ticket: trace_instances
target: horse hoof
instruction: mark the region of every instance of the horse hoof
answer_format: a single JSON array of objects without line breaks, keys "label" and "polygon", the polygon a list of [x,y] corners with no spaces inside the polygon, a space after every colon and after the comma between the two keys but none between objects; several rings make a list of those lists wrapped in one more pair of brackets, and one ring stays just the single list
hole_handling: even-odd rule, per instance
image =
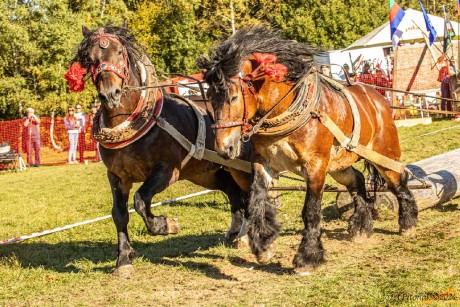
[{"label": "horse hoof", "polygon": [[237,249],[245,249],[249,248],[249,238],[246,234],[245,236],[240,237],[234,240],[233,243],[233,247]]},{"label": "horse hoof", "polygon": [[416,232],[416,228],[415,226],[407,229],[404,229],[400,228],[399,233],[400,235],[404,237],[408,237],[415,236]]},{"label": "horse hoof", "polygon": [[367,234],[363,233],[358,233],[350,238],[350,241],[354,243],[364,243],[367,239],[369,236]]},{"label": "horse hoof", "polygon": [[295,268],[294,270],[294,274],[301,277],[304,277],[312,275],[314,271],[314,267],[312,266],[307,266],[305,267],[299,268]]},{"label": "horse hoof", "polygon": [[275,254],[275,247],[273,243],[272,243],[268,249],[264,252],[261,253],[257,255],[257,262],[261,264],[265,264],[269,262],[273,257]]},{"label": "horse hoof", "polygon": [[176,234],[180,231],[180,227],[178,222],[176,218],[172,219],[168,219],[168,217],[166,222],[167,224],[167,230],[168,234]]},{"label": "horse hoof", "polygon": [[113,275],[118,277],[125,278],[130,278],[134,271],[134,269],[133,265],[124,265],[115,269],[115,270],[113,273]]}]

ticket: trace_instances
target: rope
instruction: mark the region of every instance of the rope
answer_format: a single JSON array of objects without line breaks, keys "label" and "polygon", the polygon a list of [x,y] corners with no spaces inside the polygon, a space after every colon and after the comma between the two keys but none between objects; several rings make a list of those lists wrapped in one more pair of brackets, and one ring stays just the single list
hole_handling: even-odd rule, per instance
[{"label": "rope", "polygon": [[[65,230],[84,225],[107,219],[113,217],[111,215],[104,216],[68,225],[47,230],[17,237],[1,241],[0,240],[0,245],[4,245],[26,240],[32,238],[38,237]],[[214,192],[214,190],[205,190],[198,192],[194,193],[167,200],[155,203],[156,204],[151,204],[151,207],[154,207],[175,202],[181,200],[209,193]],[[131,213],[135,212],[135,209],[131,209],[127,212]]]},{"label": "rope", "polygon": [[433,134],[443,131],[451,129],[460,127],[460,125],[455,125],[457,126],[454,126],[446,128],[441,129],[431,132],[419,135],[414,138],[417,138]]}]

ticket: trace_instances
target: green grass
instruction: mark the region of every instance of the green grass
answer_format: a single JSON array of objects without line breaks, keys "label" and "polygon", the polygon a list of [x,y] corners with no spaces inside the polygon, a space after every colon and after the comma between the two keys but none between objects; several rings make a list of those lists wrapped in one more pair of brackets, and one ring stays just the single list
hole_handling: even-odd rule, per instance
[{"label": "green grass", "polygon": [[[322,201],[326,216],[322,224],[324,232],[322,237],[327,260],[311,277],[300,277],[293,275],[291,262],[300,241],[302,225],[300,214],[305,194],[298,192],[283,192],[279,218],[283,225],[282,231],[277,241],[277,254],[270,264],[258,265],[249,251],[229,248],[222,243],[230,221],[230,207],[224,195],[218,192],[155,208],[153,212],[179,218],[181,232],[176,236],[150,237],[137,213],[130,216],[129,233],[134,247],[140,256],[134,263],[135,272],[129,280],[109,274],[114,270],[117,249],[115,227],[110,219],[10,245],[0,245],[0,305],[86,305],[213,306],[255,306],[358,305],[362,306],[401,305],[407,306],[460,304],[460,211],[457,200],[420,212],[418,232],[414,238],[404,238],[397,235],[398,227],[396,219],[375,222],[375,234],[363,244],[350,243],[346,238],[347,221],[334,219],[330,209],[335,200],[335,193],[326,193]],[[96,163],[88,165],[42,167],[16,173],[0,172],[0,240],[44,230],[110,214],[112,205],[111,195],[103,164]],[[455,121],[439,120],[430,125],[399,129],[404,162],[409,163],[458,148],[460,129]],[[180,182],[155,197],[154,202],[202,190],[189,182]],[[298,182],[282,179],[280,185],[298,185]],[[416,137],[428,132],[451,128],[431,135]]]}]

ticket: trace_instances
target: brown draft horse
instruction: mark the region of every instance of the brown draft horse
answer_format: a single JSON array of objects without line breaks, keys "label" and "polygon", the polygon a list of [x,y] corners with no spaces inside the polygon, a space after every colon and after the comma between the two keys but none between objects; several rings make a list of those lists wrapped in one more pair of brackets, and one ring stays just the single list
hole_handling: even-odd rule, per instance
[{"label": "brown draft horse", "polygon": [[[327,172],[339,183],[346,185],[354,200],[355,211],[349,222],[349,231],[352,238],[372,233],[372,205],[366,195],[363,174],[351,166],[360,158],[356,153],[340,146],[333,134],[320,120],[317,114],[326,114],[348,137],[352,134],[354,123],[351,106],[344,95],[318,75],[313,56],[321,52],[319,48],[284,39],[273,30],[264,25],[247,29],[242,29],[210,50],[208,58],[200,56],[197,63],[209,85],[208,96],[212,102],[216,120],[216,137],[215,148],[221,156],[231,158],[238,156],[243,143],[250,138],[254,151],[252,159],[253,171],[253,180],[250,191],[248,231],[251,248],[259,262],[267,262],[273,255],[273,242],[280,228],[276,220],[276,209],[267,202],[267,189],[273,178],[283,171],[287,170],[302,176],[307,184],[307,194],[302,213],[304,228],[303,237],[293,262],[297,272],[302,275],[307,275],[324,260],[324,251],[320,236],[321,201]],[[389,106],[377,91],[365,85],[357,84],[346,88],[356,103],[359,114],[361,129],[358,143],[393,160],[400,160],[400,149],[397,131],[392,119]],[[407,234],[415,229],[418,211],[414,198],[407,186],[408,175],[405,171],[397,172],[375,163],[372,167],[378,171],[399,201],[399,224],[401,234]],[[306,90],[301,83],[310,78],[318,81],[309,83]]]},{"label": "brown draft horse", "polygon": [[[196,141],[199,124],[194,111],[181,97],[167,93],[157,87],[141,91],[125,90],[124,86],[138,87],[148,85],[149,71],[151,79],[155,77],[153,66],[148,59],[142,47],[125,27],[108,26],[92,31],[83,26],[84,37],[72,62],[91,72],[92,79],[98,91],[102,107],[94,121],[93,134],[100,143],[100,154],[105,165],[113,196],[112,216],[118,233],[118,254],[115,273],[126,275],[131,272],[135,252],[129,240],[127,225],[129,220],[128,201],[130,190],[134,182],[144,182],[134,195],[134,207],[143,219],[150,235],[164,235],[178,232],[178,224],[165,216],[154,216],[150,208],[152,197],[177,181],[185,179],[209,189],[220,190],[227,194],[231,205],[232,223],[226,237],[230,240],[238,235],[247,204],[250,181],[250,174],[229,168],[225,169],[220,165],[205,160],[191,159],[182,167],[182,163],[189,153],[172,136],[156,125],[148,128],[135,126],[150,117],[154,125],[159,116],[173,126],[192,143]],[[206,148],[213,149],[214,143],[211,118],[202,110],[206,126]],[[131,139],[126,140],[125,134],[130,135],[132,131],[128,127],[132,127],[135,132]],[[83,82],[82,77],[78,82]]]}]

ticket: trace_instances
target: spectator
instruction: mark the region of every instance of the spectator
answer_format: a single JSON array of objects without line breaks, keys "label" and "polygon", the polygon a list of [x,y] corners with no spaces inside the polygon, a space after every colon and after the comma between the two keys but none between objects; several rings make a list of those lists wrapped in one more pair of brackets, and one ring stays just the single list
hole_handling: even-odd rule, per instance
[{"label": "spectator", "polygon": [[437,80],[442,83],[440,88],[442,101],[441,99],[441,110],[444,111],[452,111],[452,101],[448,100],[446,100],[446,98],[451,99],[452,97],[451,89],[450,84],[450,78],[449,65],[448,61],[443,61],[442,66],[439,71],[438,78]]},{"label": "spectator", "polygon": [[[90,147],[92,151],[94,149],[96,152],[95,161],[99,162],[101,159],[100,155],[97,141],[94,138],[92,133],[93,121],[95,117],[98,110],[99,109],[95,106],[94,105],[91,109],[91,113],[88,116],[88,129],[87,129],[90,135]],[[92,104],[95,105],[95,104],[96,103]]]},{"label": "spectator", "polygon": [[364,64],[362,71],[358,78],[358,81],[363,83],[370,84],[375,84],[375,79],[370,70],[370,66],[367,62],[366,64]]},{"label": "spectator", "polygon": [[75,116],[75,109],[72,107],[68,107],[67,114],[64,119],[64,126],[67,131],[68,135],[69,143],[68,164],[79,164],[76,160],[76,152],[78,144],[78,140],[80,125],[79,120]]},{"label": "spectator", "polygon": [[330,66],[328,65],[322,64],[320,67],[320,72],[326,76],[331,78],[332,77],[331,72]]},{"label": "spectator", "polygon": [[[39,167],[41,163],[40,162],[40,121],[39,117],[34,114],[34,109],[30,107],[27,110],[27,116],[23,123],[27,130],[27,139],[26,144],[27,160],[29,167]],[[35,160],[33,164],[32,155],[33,150],[35,154]]]},{"label": "spectator", "polygon": [[369,63],[365,63],[367,64],[364,64],[363,69],[361,74],[371,74],[370,67]]},{"label": "spectator", "polygon": [[343,69],[340,75],[339,76],[342,80],[346,80],[347,79],[346,76],[348,76],[348,78],[353,80],[353,79],[355,76],[355,74],[350,72],[350,68],[348,64],[345,63],[343,66]]},{"label": "spectator", "polygon": [[[375,84],[378,86],[387,88],[389,87],[388,80],[387,76],[384,71],[380,69],[376,69],[375,77]],[[381,93],[385,98],[386,96],[386,91],[383,89],[377,89],[377,91]]]},{"label": "spectator", "polygon": [[86,122],[85,115],[82,111],[82,107],[81,104],[76,104],[75,108],[75,112],[74,116],[79,120],[79,127],[78,144],[79,158],[79,162],[82,163],[84,162],[84,151],[86,150],[85,137],[85,130]]}]

